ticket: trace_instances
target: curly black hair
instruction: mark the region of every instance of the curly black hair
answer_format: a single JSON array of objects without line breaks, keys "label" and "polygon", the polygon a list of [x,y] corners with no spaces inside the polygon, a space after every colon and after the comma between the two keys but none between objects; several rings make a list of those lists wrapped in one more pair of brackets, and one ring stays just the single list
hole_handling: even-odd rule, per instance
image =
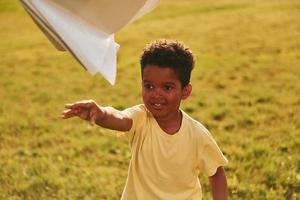
[{"label": "curly black hair", "polygon": [[146,45],[142,52],[140,59],[141,68],[142,72],[147,66],[152,65],[156,65],[160,67],[165,67],[174,69],[180,80],[182,87],[185,87],[190,81],[191,72],[194,67],[195,61],[194,55],[191,50],[182,43],[181,43],[176,40],[167,40],[163,39],[161,40],[157,40]]}]

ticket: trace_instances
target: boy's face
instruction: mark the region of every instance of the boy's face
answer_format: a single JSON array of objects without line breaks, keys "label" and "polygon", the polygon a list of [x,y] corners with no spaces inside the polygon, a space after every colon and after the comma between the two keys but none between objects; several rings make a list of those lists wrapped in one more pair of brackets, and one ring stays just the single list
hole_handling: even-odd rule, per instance
[{"label": "boy's face", "polygon": [[156,119],[172,119],[172,117],[178,117],[180,104],[182,99],[184,99],[188,97],[191,91],[191,86],[190,84],[183,88],[182,89],[181,83],[175,71],[171,68],[164,68],[154,65],[150,65],[145,67],[142,72],[142,83],[143,87],[142,92],[143,100],[146,107],[152,114]]}]

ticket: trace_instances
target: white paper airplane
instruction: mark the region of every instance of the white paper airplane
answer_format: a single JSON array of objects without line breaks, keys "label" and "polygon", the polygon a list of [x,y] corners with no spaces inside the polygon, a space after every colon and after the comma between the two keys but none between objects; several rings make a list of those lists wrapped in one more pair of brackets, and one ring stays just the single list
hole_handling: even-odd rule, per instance
[{"label": "white paper airplane", "polygon": [[115,83],[116,71],[116,59],[119,46],[114,40],[114,34],[122,28],[151,11],[158,5],[159,0],[20,0],[25,9],[34,21],[57,49],[62,51],[66,50],[71,53],[76,60],[88,71],[93,75],[99,72],[113,85]]}]

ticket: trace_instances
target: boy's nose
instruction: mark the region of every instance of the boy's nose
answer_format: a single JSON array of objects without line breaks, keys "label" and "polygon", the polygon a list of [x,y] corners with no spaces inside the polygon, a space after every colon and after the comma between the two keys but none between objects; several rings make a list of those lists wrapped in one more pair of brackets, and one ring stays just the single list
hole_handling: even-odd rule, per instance
[{"label": "boy's nose", "polygon": [[151,95],[155,98],[161,98],[162,96],[162,91],[160,89],[156,89],[153,91],[153,95]]}]

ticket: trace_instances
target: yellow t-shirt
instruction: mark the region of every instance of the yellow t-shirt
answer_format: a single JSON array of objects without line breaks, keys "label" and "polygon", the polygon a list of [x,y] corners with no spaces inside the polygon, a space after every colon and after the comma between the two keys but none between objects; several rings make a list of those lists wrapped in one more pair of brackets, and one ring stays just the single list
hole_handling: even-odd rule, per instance
[{"label": "yellow t-shirt", "polygon": [[132,129],[124,134],[129,138],[132,156],[129,167],[128,175],[125,187],[122,195],[121,200],[200,200],[202,197],[201,186],[198,177],[200,172],[208,176],[213,176],[218,167],[225,165],[228,161],[222,153],[214,140],[206,128],[201,124],[190,117],[182,111],[183,116],[181,126],[179,131],[173,135],[169,135],[162,130],[154,118],[144,105],[137,105],[124,111],[133,119]]}]

